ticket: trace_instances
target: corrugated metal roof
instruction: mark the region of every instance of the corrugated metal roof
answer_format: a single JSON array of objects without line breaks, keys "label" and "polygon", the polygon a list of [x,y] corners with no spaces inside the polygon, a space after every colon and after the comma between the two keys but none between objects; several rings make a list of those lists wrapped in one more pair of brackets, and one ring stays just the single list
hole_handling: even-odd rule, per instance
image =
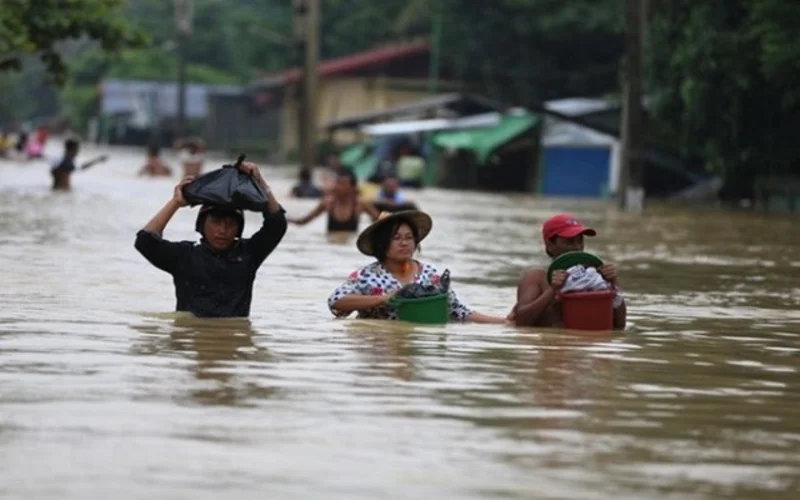
[{"label": "corrugated metal roof", "polygon": [[[423,40],[409,43],[391,45],[370,50],[335,59],[324,61],[317,66],[318,77],[326,77],[365,69],[413,55],[425,54],[429,52],[429,44]],[[275,86],[296,83],[302,79],[302,70],[298,68],[292,68],[265,77],[259,82],[261,86]]]},{"label": "corrugated metal roof", "polygon": [[574,97],[548,101],[544,103],[545,109],[569,116],[580,116],[599,111],[615,108],[618,104],[602,98]]},{"label": "corrugated metal roof", "polygon": [[470,128],[491,126],[499,124],[502,118],[501,114],[497,112],[493,112],[483,114],[470,116],[462,118],[448,119],[442,118],[438,119],[405,121],[382,123],[361,126],[361,131],[371,136],[406,134],[416,133],[427,131]]},{"label": "corrugated metal roof", "polygon": [[353,128],[361,125],[379,120],[396,119],[412,119],[434,111],[442,111],[436,116],[447,118],[458,117],[497,111],[502,112],[508,108],[503,104],[477,95],[454,93],[445,93],[383,110],[365,113],[331,121],[325,124],[325,128],[331,130],[339,128]]},{"label": "corrugated metal roof", "polygon": [[598,132],[588,127],[569,122],[553,117],[547,117],[545,120],[542,141],[545,146],[570,145],[574,146],[607,145],[612,145],[618,142],[616,138],[607,134]]}]

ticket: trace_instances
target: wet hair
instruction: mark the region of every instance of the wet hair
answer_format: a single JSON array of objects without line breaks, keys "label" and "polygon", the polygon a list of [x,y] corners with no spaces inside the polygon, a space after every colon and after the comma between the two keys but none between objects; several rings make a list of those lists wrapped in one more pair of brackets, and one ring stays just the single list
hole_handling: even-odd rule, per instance
[{"label": "wet hair", "polygon": [[408,218],[402,217],[390,222],[376,228],[371,236],[371,241],[375,256],[379,262],[385,262],[387,254],[392,242],[393,237],[395,236],[402,225],[407,225],[412,232],[417,252],[420,248],[420,241],[419,230],[412,220]]},{"label": "wet hair", "polygon": [[357,187],[358,183],[358,179],[353,171],[348,169],[343,169],[337,174],[337,178],[345,178],[349,179],[351,187]]},{"label": "wet hair", "polygon": [[311,181],[312,177],[312,173],[310,169],[306,167],[300,169],[299,175],[299,179],[302,181],[307,182]]},{"label": "wet hair", "polygon": [[72,153],[76,152],[79,148],[79,144],[78,140],[71,138],[70,139],[66,139],[64,143],[65,149],[68,153]]}]

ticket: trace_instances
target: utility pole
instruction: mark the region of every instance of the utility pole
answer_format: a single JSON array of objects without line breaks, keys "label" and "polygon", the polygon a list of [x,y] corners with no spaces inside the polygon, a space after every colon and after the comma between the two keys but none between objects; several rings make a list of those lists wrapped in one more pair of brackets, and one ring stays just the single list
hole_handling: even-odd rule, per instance
[{"label": "utility pole", "polygon": [[319,42],[320,4],[319,0],[294,0],[295,28],[295,34],[299,50],[303,63],[303,75],[298,102],[298,134],[300,159],[303,167],[312,167],[316,162],[317,116],[317,67],[319,56]]},{"label": "utility pole", "polygon": [[626,53],[623,83],[622,150],[619,193],[621,209],[631,212],[642,212],[645,194],[643,184],[643,145],[642,74],[642,25],[644,20],[642,8],[642,0],[626,0],[626,26],[625,43]]},{"label": "utility pole", "polygon": [[442,11],[441,0],[434,0],[432,7],[432,43],[430,57],[428,92],[435,95],[438,91],[438,82],[440,62],[443,15]]},{"label": "utility pole", "polygon": [[176,130],[175,130],[177,137],[182,137],[186,135],[186,63],[185,52],[186,42],[191,34],[192,28],[192,15],[193,5],[192,0],[174,0],[175,8],[176,32],[176,50],[178,62]]}]

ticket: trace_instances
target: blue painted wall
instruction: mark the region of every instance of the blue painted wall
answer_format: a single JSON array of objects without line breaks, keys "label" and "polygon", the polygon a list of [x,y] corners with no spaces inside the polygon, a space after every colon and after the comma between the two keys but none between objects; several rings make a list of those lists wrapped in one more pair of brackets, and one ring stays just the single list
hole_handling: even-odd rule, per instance
[{"label": "blue painted wall", "polygon": [[585,147],[551,146],[545,148],[543,162],[544,175],[540,194],[551,195],[593,197],[599,197],[603,196],[608,183],[611,151],[609,147]]}]

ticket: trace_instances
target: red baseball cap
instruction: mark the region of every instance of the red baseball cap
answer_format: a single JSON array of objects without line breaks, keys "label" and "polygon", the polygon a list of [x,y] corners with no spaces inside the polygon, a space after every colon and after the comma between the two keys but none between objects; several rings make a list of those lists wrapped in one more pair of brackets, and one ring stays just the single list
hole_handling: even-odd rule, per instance
[{"label": "red baseball cap", "polygon": [[558,214],[545,221],[542,227],[542,232],[544,240],[549,240],[557,236],[567,238],[571,238],[583,234],[589,236],[595,236],[597,231],[582,224],[572,214]]}]

